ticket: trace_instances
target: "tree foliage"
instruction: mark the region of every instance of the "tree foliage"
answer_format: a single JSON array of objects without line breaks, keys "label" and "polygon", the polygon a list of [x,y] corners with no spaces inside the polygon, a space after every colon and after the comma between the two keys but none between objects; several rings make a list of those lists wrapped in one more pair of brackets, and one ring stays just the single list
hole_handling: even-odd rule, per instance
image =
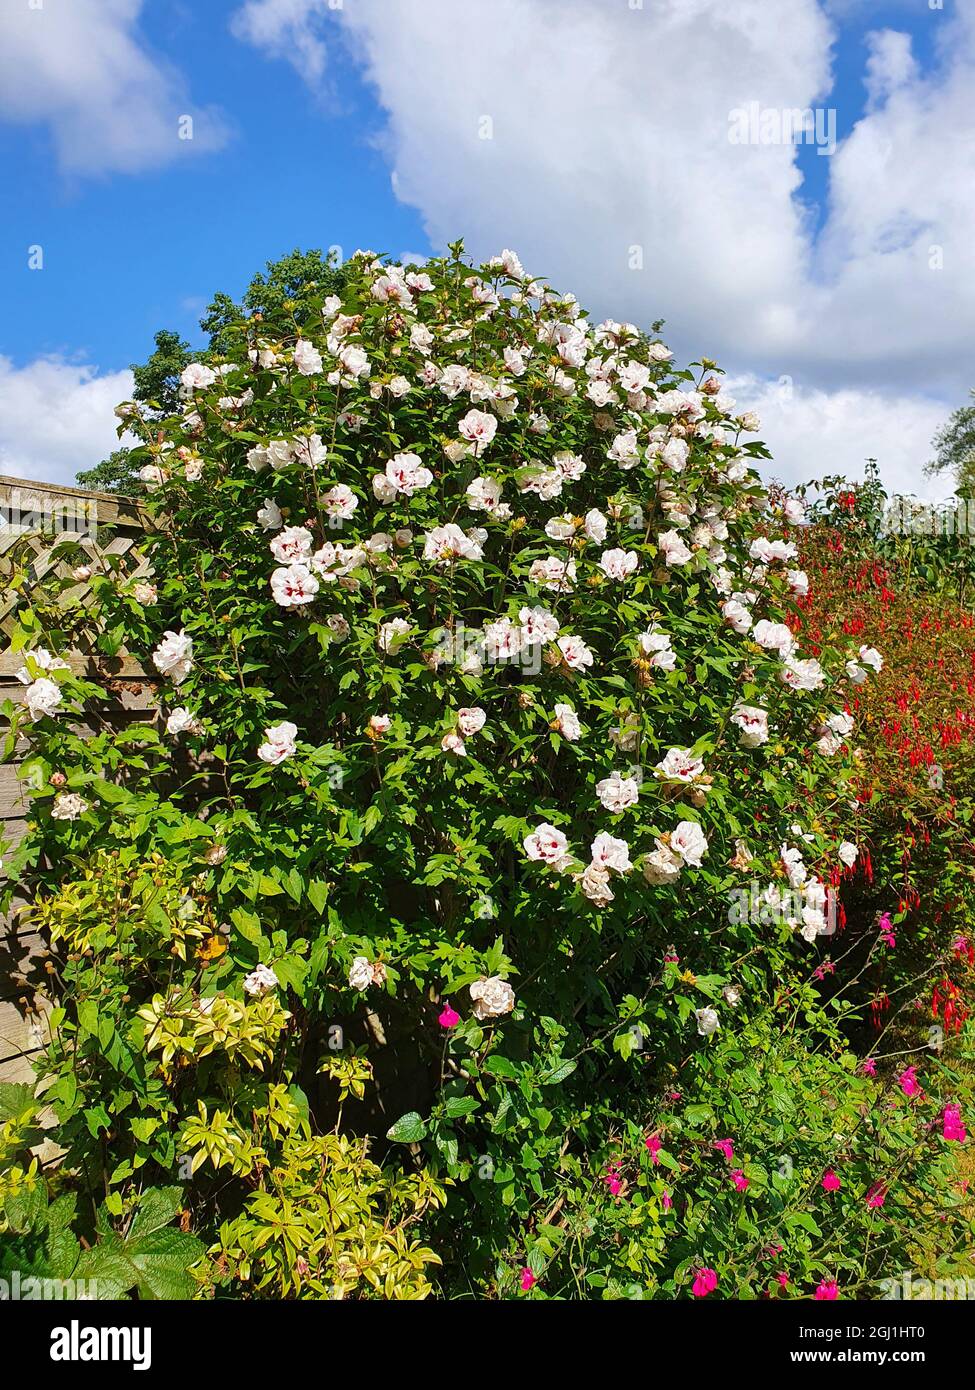
[{"label": "tree foliage", "polygon": [[[306,317],[307,305],[314,297],[339,292],[345,276],[341,266],[317,249],[303,251],[296,249],[275,261],[267,261],[265,272],[255,273],[239,302],[224,292],[215,293],[199,325],[208,339],[206,348],[195,350],[175,332],[163,329],[154,334],[154,349],[145,363],[131,365],[134,378],[133,399],[162,418],[179,411],[179,375],[191,361],[205,361],[233,350],[246,330],[245,321],[255,316],[281,331]],[[78,485],[94,490],[137,496],[140,488],[130,449],[122,446],[92,468],[77,473]]]}]

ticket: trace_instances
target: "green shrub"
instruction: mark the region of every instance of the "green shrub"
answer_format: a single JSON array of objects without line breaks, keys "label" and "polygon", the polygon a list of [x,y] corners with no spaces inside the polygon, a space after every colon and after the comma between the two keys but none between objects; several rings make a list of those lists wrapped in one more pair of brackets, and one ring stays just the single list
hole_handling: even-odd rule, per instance
[{"label": "green shrub", "polygon": [[[303,322],[243,322],[225,363],[187,368],[183,411],[163,420],[122,412],[141,437],[156,591],[136,586],[106,551],[91,613],[60,615],[57,586],[25,596],[15,640],[25,651],[26,710],[8,705],[13,735],[31,737],[32,828],[12,862],[51,941],[58,1008],[43,1074],[72,1181],[106,1187],[108,1212],[122,1221],[155,1186],[184,1179],[186,1224],[212,1247],[202,1286],[321,1298],[328,1290],[421,1297],[437,1254],[443,1294],[510,1296],[551,1266],[533,1296],[635,1287],[647,1295],[683,1295],[697,1266],[717,1270],[721,1296],[759,1290],[752,1249],[770,1211],[800,1283],[827,1271],[864,1282],[872,1229],[833,1204],[820,1229],[803,1197],[817,1163],[846,1154],[848,1114],[868,1095],[843,1059],[842,1018],[820,988],[835,955],[829,889],[858,840],[847,694],[882,658],[844,638],[808,661],[785,625],[805,578],[793,569],[799,505],[767,498],[752,465],[765,456],[708,362],[678,370],[665,347],[625,324],[590,325],[574,300],[529,281],[512,255],[472,268],[454,247],[449,258],[406,273],[362,253],[347,268],[342,300],[309,301]],[[87,630],[96,651],[153,654],[166,724],[79,737],[70,723],[112,707],[112,686],[50,660]],[[733,1118],[752,1173],[747,1191],[726,1191],[710,1145]],[[662,1125],[672,1172],[689,1186],[670,1213],[643,1137]],[[854,1158],[856,1175],[908,1141],[900,1116]],[[842,1136],[808,1088],[838,1087]],[[624,1206],[605,1169],[617,1160],[638,1200]],[[348,1205],[338,1234],[319,1226],[333,1201]],[[794,1018],[782,1035],[767,1021],[784,997]]]}]

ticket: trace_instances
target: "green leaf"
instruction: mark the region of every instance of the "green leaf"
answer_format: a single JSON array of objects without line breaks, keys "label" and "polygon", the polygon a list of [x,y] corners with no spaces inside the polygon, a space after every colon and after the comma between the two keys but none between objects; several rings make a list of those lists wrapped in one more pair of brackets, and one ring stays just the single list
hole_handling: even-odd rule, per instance
[{"label": "green leaf", "polygon": [[556,1085],[563,1081],[576,1070],[577,1062],[571,1059],[561,1063],[551,1071],[541,1076],[540,1081],[542,1085]]},{"label": "green leaf", "polygon": [[427,1130],[425,1122],[418,1112],[407,1112],[392,1125],[387,1132],[386,1137],[392,1141],[406,1144],[418,1142],[425,1137]]},{"label": "green leaf", "polygon": [[296,904],[300,904],[304,889],[304,883],[300,873],[293,867],[281,876],[283,886],[288,894]]},{"label": "green leaf", "polygon": [[91,1000],[82,1000],[79,1004],[77,1009],[79,1033],[97,1036],[98,1030],[98,1011],[95,1002]]},{"label": "green leaf", "polygon": [[107,1111],[103,1105],[88,1107],[84,1112],[85,1122],[92,1136],[96,1139],[101,1129],[108,1131],[111,1127],[111,1122]]},{"label": "green leaf", "polygon": [[0,1123],[19,1119],[35,1109],[33,1087],[28,1084],[14,1083],[0,1083]]},{"label": "green leaf", "polygon": [[107,804],[117,805],[133,800],[132,795],[129,791],[103,779],[99,778],[93,781],[92,789],[99,799]]},{"label": "green leaf", "polygon": [[310,981],[314,981],[323,973],[328,960],[330,947],[330,939],[326,931],[322,931],[312,945],[308,963],[308,973]]},{"label": "green leaf", "polygon": [[127,1238],[123,1239],[114,1233],[107,1234],[89,1251],[83,1252],[74,1271],[74,1277],[95,1280],[99,1299],[120,1298],[135,1288],[143,1299],[189,1300],[198,1287],[188,1271],[204,1252],[202,1241],[169,1226],[181,1208],[182,1192],[178,1187],[148,1189],[143,1195]]},{"label": "green leaf", "polygon": [[498,1078],[517,1080],[521,1074],[520,1069],[507,1058],[499,1054],[492,1054],[484,1063],[483,1070]]},{"label": "green leaf", "polygon": [[183,1191],[178,1185],[164,1188],[152,1188],[143,1193],[129,1232],[130,1238],[160,1230],[174,1220],[181,1209],[183,1200]]},{"label": "green leaf", "polygon": [[451,1097],[446,1102],[445,1111],[448,1118],[456,1118],[468,1115],[479,1107],[480,1102],[475,1097]]},{"label": "green leaf", "polygon": [[262,938],[261,923],[258,915],[243,908],[234,908],[230,914],[231,921],[243,937],[254,945],[259,944]]},{"label": "green leaf", "polygon": [[11,1230],[18,1233],[26,1233],[37,1228],[43,1224],[48,1202],[46,1187],[42,1178],[25,1181],[5,1196],[2,1205],[3,1213]]},{"label": "green leaf", "polygon": [[312,880],[307,887],[307,896],[310,903],[320,915],[324,913],[329,891],[328,884],[320,880]]},{"label": "green leaf", "polygon": [[697,1128],[705,1126],[714,1119],[712,1108],[706,1104],[691,1104],[686,1107],[684,1114],[687,1123],[691,1126]]}]

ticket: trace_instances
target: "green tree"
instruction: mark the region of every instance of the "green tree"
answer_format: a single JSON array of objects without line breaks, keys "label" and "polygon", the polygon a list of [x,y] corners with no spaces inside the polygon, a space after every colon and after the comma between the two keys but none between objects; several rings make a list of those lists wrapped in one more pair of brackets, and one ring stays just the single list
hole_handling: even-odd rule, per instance
[{"label": "green tree", "polygon": [[[293,332],[307,319],[311,298],[341,292],[347,273],[330,254],[323,255],[320,249],[304,251],[297,248],[254,275],[239,303],[223,291],[215,294],[199,324],[209,339],[206,348],[194,351],[176,332],[164,329],[154,334],[155,349],[144,364],[131,364],[134,380],[133,399],[160,419],[179,412],[179,374],[191,361],[207,361],[212,355],[224,356],[236,346],[255,315],[281,335]],[[94,467],[77,473],[77,484],[90,489],[132,495],[142,491],[129,449],[121,446]]]},{"label": "green tree", "polygon": [[[134,380],[133,398],[161,418],[177,412],[179,408],[179,375],[186,365],[196,358],[205,358],[208,353],[193,353],[188,344],[172,331],[160,329],[154,337],[155,349],[144,364],[131,364]],[[120,447],[92,468],[77,473],[77,481],[80,486],[95,490],[129,495],[140,491],[136,470],[132,464],[128,447]]]},{"label": "green tree", "polygon": [[161,329],[154,337],[155,349],[144,365],[133,364],[131,368],[135,381],[133,398],[143,404],[151,405],[164,415],[176,413],[179,409],[179,376],[187,363],[206,354],[192,352],[188,343],[182,340],[177,333]]},{"label": "green tree", "polygon": [[131,461],[131,451],[124,446],[115,450],[106,458],[90,469],[80,471],[75,478],[78,486],[95,491],[131,495],[140,490],[136,472]]},{"label": "green tree", "polygon": [[[932,442],[936,452],[935,457],[926,467],[927,474],[938,474],[949,471],[954,472],[958,492],[963,495],[972,495],[975,491],[975,403],[960,407],[954,411],[947,422],[936,434]],[[970,393],[975,399],[975,389]]]},{"label": "green tree", "polygon": [[209,338],[209,353],[225,354],[235,346],[235,339],[243,329],[245,320],[256,315],[276,329],[285,333],[289,327],[303,323],[308,317],[310,299],[341,292],[346,280],[346,272],[330,255],[323,256],[319,249],[304,251],[296,249],[278,260],[266,262],[266,273],[258,272],[251,280],[241,301],[237,303],[226,293],[217,293],[199,324]]}]

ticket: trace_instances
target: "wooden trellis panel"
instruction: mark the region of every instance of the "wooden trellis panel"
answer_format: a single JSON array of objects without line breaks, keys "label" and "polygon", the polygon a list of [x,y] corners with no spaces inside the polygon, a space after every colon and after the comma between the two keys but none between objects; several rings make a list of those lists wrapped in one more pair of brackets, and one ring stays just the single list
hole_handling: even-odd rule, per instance
[{"label": "wooden trellis panel", "polygon": [[[102,567],[105,556],[124,556],[127,579],[148,577],[150,569],[139,547],[146,526],[143,510],[136,500],[54,484],[47,484],[0,475],[0,699],[22,700],[25,688],[15,677],[24,662],[23,654],[9,651],[20,595],[10,590],[8,582],[17,567],[29,563],[29,583],[68,578],[79,565],[90,565],[94,572]],[[23,926],[17,910],[0,927],[0,1081],[28,1080],[31,1074],[31,1057],[44,1042],[44,1017],[24,1011],[23,1000],[31,996],[23,981],[42,945],[38,935]],[[104,682],[107,676],[142,688],[113,692],[112,722],[117,725],[154,718],[155,673],[144,668],[144,654],[120,653],[112,659],[94,653],[83,644],[71,651],[57,653],[79,673]],[[0,830],[8,847],[16,843],[24,833],[28,808],[17,772],[27,744],[20,743],[9,763],[0,764]],[[64,591],[64,601],[88,606],[93,600],[90,583],[82,579]],[[93,731],[83,725],[75,730],[83,736]]]}]

